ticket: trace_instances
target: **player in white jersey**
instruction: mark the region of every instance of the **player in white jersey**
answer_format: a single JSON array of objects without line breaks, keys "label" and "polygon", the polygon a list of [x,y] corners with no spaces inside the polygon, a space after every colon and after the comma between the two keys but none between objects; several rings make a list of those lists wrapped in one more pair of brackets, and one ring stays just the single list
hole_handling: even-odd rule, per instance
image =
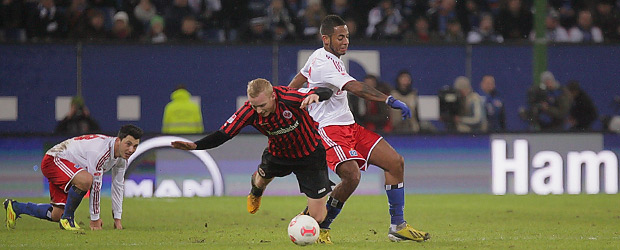
[{"label": "player in white jersey", "polygon": [[385,185],[391,219],[391,225],[388,231],[388,238],[393,241],[410,240],[421,242],[430,238],[430,234],[414,229],[404,219],[404,159],[379,135],[362,127],[356,123],[348,105],[347,91],[367,100],[386,102],[390,107],[401,110],[403,119],[411,118],[411,112],[407,105],[391,96],[387,96],[374,88],[356,80],[347,73],[343,61],[339,58],[346,53],[349,43],[349,35],[348,28],[343,20],[335,15],[329,15],[322,20],[320,31],[322,36],[323,48],[317,49],[310,57],[302,69],[290,83],[289,87],[300,88],[307,82],[309,87],[326,87],[332,89],[334,95],[324,102],[312,104],[308,109],[310,114],[319,124],[319,131],[326,149],[328,166],[341,177],[341,182],[334,189],[328,200],[327,206],[328,214],[326,218],[321,224],[321,234],[318,242],[331,244],[331,239],[329,235],[329,226],[339,213],[345,202],[359,185],[361,170],[366,170],[367,164],[373,164],[383,169],[385,173]]},{"label": "player in white jersey", "polygon": [[121,217],[124,188],[124,176],[127,165],[127,160],[136,150],[143,133],[141,129],[133,125],[123,125],[119,131],[117,137],[95,134],[80,136],[68,139],[56,145],[47,151],[41,163],[41,171],[48,180],[51,200],[50,204],[23,203],[10,199],[4,200],[4,206],[6,210],[6,218],[7,228],[11,229],[15,227],[16,220],[21,214],[25,214],[50,221],[59,222],[61,229],[70,230],[77,230],[81,229],[74,220],[74,213],[86,193],[90,190],[89,206],[90,210],[90,230],[98,230],[102,228],[102,221],[100,217],[100,196],[103,173],[111,170],[112,176],[112,209],[115,229],[122,229]]}]

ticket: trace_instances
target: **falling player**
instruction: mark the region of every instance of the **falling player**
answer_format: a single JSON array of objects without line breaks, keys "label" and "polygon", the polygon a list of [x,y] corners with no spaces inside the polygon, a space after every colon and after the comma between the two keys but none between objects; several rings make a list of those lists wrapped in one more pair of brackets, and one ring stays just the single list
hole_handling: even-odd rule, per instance
[{"label": "falling player", "polygon": [[332,91],[326,88],[302,89],[293,89],[281,86],[272,86],[270,82],[264,79],[259,78],[249,82],[247,89],[248,101],[228,119],[220,129],[195,142],[175,141],[171,143],[174,148],[186,150],[201,150],[214,148],[226,142],[238,134],[243,127],[250,125],[268,137],[268,146],[263,153],[261,162],[251,179],[252,188],[247,200],[248,212],[255,214],[259,208],[262,195],[265,188],[274,177],[282,177],[294,173],[298,181],[300,191],[306,194],[308,201],[309,215],[319,222],[323,221],[327,213],[325,205],[326,196],[331,190],[332,183],[329,179],[324,149],[314,123],[305,108],[309,104],[325,100],[331,97]]}]

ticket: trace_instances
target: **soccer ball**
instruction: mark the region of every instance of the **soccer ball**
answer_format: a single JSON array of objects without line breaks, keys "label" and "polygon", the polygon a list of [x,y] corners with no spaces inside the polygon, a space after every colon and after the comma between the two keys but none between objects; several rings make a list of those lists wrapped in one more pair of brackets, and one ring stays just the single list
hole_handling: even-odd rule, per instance
[{"label": "soccer ball", "polygon": [[310,216],[306,215],[298,215],[291,220],[288,226],[288,234],[292,242],[296,244],[301,246],[313,244],[318,238],[320,233],[320,229],[318,224],[315,219]]}]

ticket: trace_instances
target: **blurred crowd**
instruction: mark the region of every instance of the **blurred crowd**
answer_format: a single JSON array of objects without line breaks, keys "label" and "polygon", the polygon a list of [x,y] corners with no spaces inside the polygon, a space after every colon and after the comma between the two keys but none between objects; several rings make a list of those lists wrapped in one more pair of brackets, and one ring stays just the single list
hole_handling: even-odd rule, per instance
[{"label": "blurred crowd", "polygon": [[[390,40],[417,43],[439,42],[460,43],[500,43],[510,41],[534,40],[533,0],[317,0],[0,0],[0,41],[24,42],[29,41],[89,41],[112,40],[158,43],[170,41],[190,41],[219,43],[230,42],[253,43],[292,42],[315,40],[319,34],[320,21],[326,14],[338,14],[346,20],[352,38],[363,40]],[[620,0],[548,0],[545,16],[546,38],[553,42],[598,43],[620,41]]]},{"label": "blurred crowd", "polygon": [[[546,71],[542,73],[537,83],[527,90],[527,106],[506,110],[504,96],[496,90],[496,78],[492,75],[484,75],[477,86],[471,83],[470,78],[463,76],[457,76],[451,85],[446,85],[440,89],[437,96],[439,100],[439,123],[432,123],[428,120],[420,118],[425,109],[432,110],[428,105],[421,102],[410,72],[402,70],[397,76],[393,84],[386,83],[376,76],[372,75],[365,76],[364,83],[373,87],[387,95],[392,95],[407,104],[412,111],[412,119],[402,120],[399,111],[390,108],[384,103],[367,101],[349,93],[349,105],[357,123],[373,131],[384,133],[395,133],[400,134],[444,132],[453,133],[486,133],[509,132],[506,121],[507,113],[517,113],[529,125],[527,131],[534,132],[559,132],[563,131],[580,132],[592,131],[593,124],[597,121],[601,121],[603,126],[602,131],[609,131],[620,132],[620,116],[599,116],[598,110],[590,97],[581,87],[579,81],[571,80],[564,85],[556,80],[552,72]],[[620,97],[616,97],[617,108],[616,113],[620,108]]]}]

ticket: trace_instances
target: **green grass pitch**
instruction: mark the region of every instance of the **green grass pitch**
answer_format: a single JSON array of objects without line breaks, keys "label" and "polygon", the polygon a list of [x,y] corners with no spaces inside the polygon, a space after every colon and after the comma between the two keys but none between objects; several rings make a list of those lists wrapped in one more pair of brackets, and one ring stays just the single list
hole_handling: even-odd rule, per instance
[{"label": "green grass pitch", "polygon": [[[502,196],[463,194],[449,195],[406,195],[405,217],[414,227],[431,233],[432,239],[424,243],[408,242],[392,243],[386,236],[389,220],[386,197],[354,195],[347,202],[343,211],[332,226],[331,234],[334,245],[311,245],[304,248],[343,249],[558,249],[620,249],[620,200],[618,195],[553,195],[547,196],[527,195],[523,196],[511,195]],[[16,230],[7,230],[4,226],[0,232],[0,249],[247,249],[297,249],[287,236],[287,224],[305,205],[305,199],[302,195],[293,197],[264,197],[260,211],[253,215],[247,213],[245,197],[180,198],[174,199],[152,198],[125,198],[123,220],[124,230],[113,230],[109,199],[102,199],[102,216],[105,230],[73,232],[59,230],[58,224],[25,216],[17,221]],[[88,202],[85,198],[76,214],[78,223],[88,229]],[[18,201],[48,202],[47,198],[29,199],[22,198]]]}]

